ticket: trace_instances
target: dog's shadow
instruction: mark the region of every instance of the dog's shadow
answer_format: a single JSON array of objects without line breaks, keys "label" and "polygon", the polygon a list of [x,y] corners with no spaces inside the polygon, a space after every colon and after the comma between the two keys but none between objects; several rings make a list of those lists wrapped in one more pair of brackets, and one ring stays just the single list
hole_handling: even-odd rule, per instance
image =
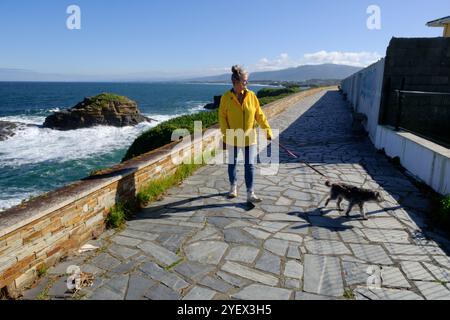
[{"label": "dog's shadow", "polygon": [[[345,210],[340,211],[336,208],[320,206],[316,209],[308,211],[295,211],[286,213],[291,216],[296,216],[308,222],[306,223],[299,223],[291,228],[294,230],[311,227],[316,227],[328,229],[332,231],[341,231],[355,228],[351,221],[363,222],[368,221],[370,216],[379,213],[387,212],[389,210],[395,210],[400,208],[400,206],[380,209],[380,210],[371,211],[366,213],[368,219],[364,219],[362,215],[359,212],[351,211],[349,216],[345,216]],[[328,215],[331,213],[336,213],[337,212],[339,214]]]}]

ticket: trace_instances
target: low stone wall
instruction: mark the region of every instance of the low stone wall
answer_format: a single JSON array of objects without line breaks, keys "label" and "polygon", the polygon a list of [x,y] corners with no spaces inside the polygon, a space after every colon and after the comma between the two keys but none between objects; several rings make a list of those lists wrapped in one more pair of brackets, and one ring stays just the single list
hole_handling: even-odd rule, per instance
[{"label": "low stone wall", "polygon": [[[134,199],[137,193],[150,182],[162,176],[175,172],[178,166],[171,161],[174,153],[180,153],[180,149],[175,148],[179,142],[175,142],[103,171],[101,175],[91,176],[23,203],[0,214],[0,289],[5,289],[12,297],[34,281],[41,266],[50,267],[91,239],[99,236],[105,230],[105,219],[116,202]],[[303,98],[334,87],[314,89],[298,93],[270,104],[263,108],[269,119],[292,106]],[[194,149],[200,148],[204,151],[216,148],[216,142],[221,135],[217,125],[209,130],[202,137],[183,146],[182,153],[193,154]]]}]

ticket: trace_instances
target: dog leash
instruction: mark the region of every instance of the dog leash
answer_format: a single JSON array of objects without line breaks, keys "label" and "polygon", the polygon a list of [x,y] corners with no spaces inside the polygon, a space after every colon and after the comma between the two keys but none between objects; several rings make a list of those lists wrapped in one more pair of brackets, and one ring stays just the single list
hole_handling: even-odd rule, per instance
[{"label": "dog leash", "polygon": [[[278,141],[278,144],[280,147],[282,149],[288,154],[292,157],[296,159],[300,159],[300,157],[280,143]],[[317,173],[323,177],[327,178],[326,175],[325,175],[321,172],[305,161],[300,160],[300,162],[304,164]]]}]

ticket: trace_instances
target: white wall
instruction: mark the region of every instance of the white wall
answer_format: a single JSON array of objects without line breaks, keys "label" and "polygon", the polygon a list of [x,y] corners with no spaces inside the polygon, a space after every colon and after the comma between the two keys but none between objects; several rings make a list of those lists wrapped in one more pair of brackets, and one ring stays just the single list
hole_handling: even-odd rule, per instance
[{"label": "white wall", "polygon": [[402,165],[405,168],[419,179],[431,187],[437,192],[443,195],[450,195],[450,150],[413,134],[406,132],[396,132],[391,127],[383,126],[379,126],[377,133],[376,147],[380,149],[384,148],[387,155],[391,157],[399,157]]},{"label": "white wall", "polygon": [[346,94],[348,99],[354,107],[356,112],[362,113],[366,115],[368,119],[365,127],[369,134],[370,139],[375,143],[381,99],[382,88],[384,72],[385,59],[381,59],[381,60],[342,81],[341,87]]},{"label": "white wall", "polygon": [[378,125],[379,114],[381,102],[385,60],[383,59],[342,81],[341,87],[355,111],[366,115],[368,119],[365,127],[369,134],[370,139],[377,149],[384,149],[387,155],[391,157],[399,157],[401,162],[402,166],[419,179],[431,187],[437,192],[443,195],[450,195],[450,150],[413,134],[405,132],[395,132],[392,127]]}]

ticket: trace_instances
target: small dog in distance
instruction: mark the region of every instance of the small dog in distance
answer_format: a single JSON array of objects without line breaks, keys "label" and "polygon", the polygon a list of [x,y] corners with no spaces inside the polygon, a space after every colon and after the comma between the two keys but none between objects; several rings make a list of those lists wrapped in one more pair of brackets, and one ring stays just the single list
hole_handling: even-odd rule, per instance
[{"label": "small dog in distance", "polygon": [[330,200],[337,200],[337,206],[339,211],[343,211],[340,206],[343,199],[349,201],[349,205],[347,210],[345,214],[348,218],[350,212],[354,205],[358,205],[361,213],[364,219],[367,220],[367,217],[363,207],[365,202],[372,201],[381,202],[383,200],[379,192],[361,188],[346,184],[342,183],[331,183],[330,181],[326,181],[325,185],[331,188],[330,195],[325,204],[326,208]]}]

